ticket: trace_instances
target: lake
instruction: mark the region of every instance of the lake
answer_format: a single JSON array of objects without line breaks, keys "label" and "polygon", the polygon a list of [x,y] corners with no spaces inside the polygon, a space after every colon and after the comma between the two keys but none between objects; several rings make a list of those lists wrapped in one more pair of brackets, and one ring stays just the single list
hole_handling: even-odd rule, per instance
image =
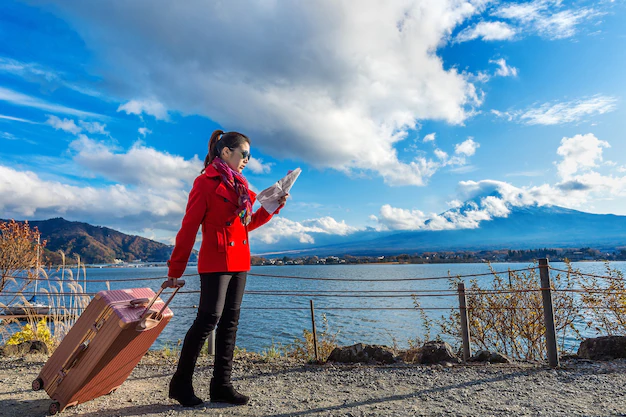
[{"label": "lake", "polygon": [[[395,342],[401,347],[407,347],[409,339],[424,336],[420,316],[409,293],[381,293],[375,291],[410,291],[415,293],[450,289],[448,280],[400,281],[396,279],[456,275],[489,273],[488,264],[472,264],[387,265],[383,264],[268,266],[252,267],[251,273],[316,278],[338,278],[346,281],[326,280],[322,281],[256,276],[249,276],[243,303],[237,342],[238,347],[259,352],[273,344],[289,345],[297,337],[301,338],[304,329],[311,330],[310,299],[314,300],[318,333],[323,330],[323,315],[325,316],[331,333],[337,333],[338,344],[346,345],[358,342],[391,345]],[[109,280],[111,289],[142,287],[158,288],[163,279],[129,282],[120,280],[135,278],[164,277],[167,273],[166,267],[140,267],[136,268],[87,268],[87,292],[95,292],[106,289],[106,283],[89,282],[89,280]],[[152,348],[161,348],[167,344],[174,345],[183,337],[194,319],[200,293],[180,293],[171,304],[175,315]],[[446,297],[419,297],[423,308],[458,308],[458,297],[454,294]],[[605,274],[605,264],[601,262],[579,262],[571,264],[585,273]],[[497,263],[492,265],[497,272],[533,266],[528,263]],[[332,291],[362,291],[359,295],[394,295],[394,297],[341,297]],[[187,283],[183,291],[199,290],[199,277],[185,277]],[[431,310],[426,312],[430,317],[438,318],[449,312],[441,310]],[[610,266],[626,272],[626,262],[613,262]],[[480,283],[487,286],[492,276],[478,277]],[[293,292],[288,294],[270,295],[254,291]],[[378,282],[349,281],[357,279],[382,279]],[[194,274],[197,268],[190,265],[185,274]],[[566,269],[563,263],[551,263],[552,267]],[[297,296],[294,292],[318,293],[314,295]]]}]

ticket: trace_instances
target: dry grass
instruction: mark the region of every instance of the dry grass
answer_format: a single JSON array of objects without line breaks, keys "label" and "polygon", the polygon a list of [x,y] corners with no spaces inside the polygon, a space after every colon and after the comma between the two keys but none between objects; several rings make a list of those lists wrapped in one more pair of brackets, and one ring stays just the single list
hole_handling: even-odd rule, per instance
[{"label": "dry grass", "polygon": [[[13,341],[36,340],[44,341],[50,349],[55,349],[89,303],[90,297],[81,293],[86,292],[86,269],[78,256],[74,265],[67,265],[65,254],[61,252],[62,264],[55,270],[45,270],[40,267],[40,253],[45,244],[40,242],[40,235],[37,229],[30,229],[28,223],[21,224],[11,221],[9,222],[0,222],[0,272],[2,276],[0,283],[0,295],[6,295],[4,304],[0,302],[0,310],[15,304],[23,305],[26,316],[24,322],[13,319],[4,319],[0,325],[0,335],[3,345],[13,337]],[[27,294],[35,291],[39,301],[50,307],[48,317],[42,321],[41,316],[37,315],[36,306],[30,303]],[[76,270],[75,278],[72,268]],[[49,332],[43,329],[49,327]]]},{"label": "dry grass", "polygon": [[622,335],[626,334],[626,284],[623,273],[615,269],[611,268],[608,261],[605,266],[605,275],[611,277],[611,279],[603,279],[596,277],[582,276],[579,270],[575,270],[569,266],[568,271],[568,275],[576,278],[581,282],[581,286],[586,292],[580,296],[586,308],[584,317],[586,326],[589,329],[600,335]]},{"label": "dry grass", "polygon": [[[476,279],[470,280],[469,288],[466,288],[470,331],[472,345],[476,348],[500,352],[516,359],[531,360],[539,360],[545,357],[544,324],[543,307],[539,276],[535,269],[519,272],[509,272],[505,277],[492,270],[493,278],[489,284],[480,285]],[[573,293],[557,291],[579,288],[579,282],[570,274],[552,274],[552,294],[557,335],[561,350],[564,351],[566,336],[573,334],[579,337],[579,332],[574,323],[581,318],[582,300]],[[447,317],[443,316],[440,322],[442,333],[461,341],[460,328],[460,312],[453,308]],[[451,278],[451,286],[456,289],[459,279]]]},{"label": "dry grass", "polygon": [[[289,345],[285,350],[285,356],[306,361],[315,361],[315,351],[313,333],[305,329],[303,332],[303,339],[296,338],[293,344]],[[331,333],[326,315],[322,314],[322,331],[316,330],[317,338],[319,361],[325,362],[330,354],[338,345],[336,341],[339,332]]]}]

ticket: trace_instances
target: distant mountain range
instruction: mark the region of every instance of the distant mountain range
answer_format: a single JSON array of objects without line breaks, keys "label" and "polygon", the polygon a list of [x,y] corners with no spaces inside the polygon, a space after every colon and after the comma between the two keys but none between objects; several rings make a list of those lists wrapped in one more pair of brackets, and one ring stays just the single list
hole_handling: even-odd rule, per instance
[{"label": "distant mountain range", "polygon": [[[377,231],[371,228],[343,236],[320,233],[309,233],[315,240],[315,244],[302,243],[296,238],[286,238],[277,243],[268,245],[256,240],[252,244],[253,253],[265,256],[340,255],[350,254],[355,256],[384,255],[430,251],[486,250],[501,249],[572,248],[591,247],[603,250],[626,247],[626,216],[592,214],[555,206],[536,206],[510,207],[508,216],[481,221],[478,228],[449,230]],[[38,227],[43,239],[47,240],[46,253],[50,261],[57,263],[60,258],[57,251],[61,250],[69,257],[79,254],[83,263],[111,263],[116,259],[127,261],[139,260],[151,262],[166,261],[174,247],[142,237],[127,235],[109,228],[56,218],[43,221],[29,221],[31,227]],[[459,214],[476,207],[475,203],[470,201],[454,211]],[[197,252],[193,252],[191,261],[196,260]],[[273,227],[271,222],[263,227]]]},{"label": "distant mountain range", "polygon": [[[315,248],[295,241],[280,246],[264,247],[258,244],[254,247],[256,252],[264,251],[266,255],[288,253],[295,255],[337,255],[348,254],[356,256],[375,255],[384,255],[430,251],[440,251],[553,248],[565,248],[592,247],[600,249],[611,249],[626,246],[626,216],[593,214],[554,206],[509,207],[510,211],[507,217],[497,217],[490,220],[481,221],[479,227],[474,229],[395,231],[378,232],[372,229],[357,232],[347,236],[331,236],[337,240],[332,244],[325,243],[332,237],[322,233],[309,233],[316,241]],[[462,214],[463,210],[455,209]]]},{"label": "distant mountain range", "polygon": [[96,264],[113,263],[116,258],[127,262],[138,260],[154,262],[155,261],[166,261],[169,257],[173,248],[165,244],[141,237],[128,235],[106,227],[94,226],[86,223],[67,221],[61,217],[42,221],[28,221],[31,228],[37,227],[41,233],[42,238],[47,241],[43,258],[54,264],[59,264],[61,259],[59,251],[63,251],[69,262],[75,262],[75,254],[80,255],[81,263]]}]

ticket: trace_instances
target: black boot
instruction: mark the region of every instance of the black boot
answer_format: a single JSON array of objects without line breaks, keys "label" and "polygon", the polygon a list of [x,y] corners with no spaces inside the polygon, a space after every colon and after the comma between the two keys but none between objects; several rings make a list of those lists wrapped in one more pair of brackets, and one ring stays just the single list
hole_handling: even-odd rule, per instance
[{"label": "black boot", "polygon": [[241,405],[245,404],[249,401],[249,397],[237,392],[232,385],[231,378],[233,362],[233,358],[240,311],[239,309],[225,309],[216,331],[216,346],[214,368],[214,377],[211,381],[210,386],[210,396],[211,402],[222,402]]},{"label": "black boot", "polygon": [[199,311],[196,319],[188,331],[185,337],[178,364],[177,369],[170,383],[169,390],[169,397],[177,401],[182,405],[186,407],[192,407],[202,404],[203,400],[196,396],[193,389],[192,379],[196,363],[202,347],[208,334],[214,329],[219,317],[214,314],[206,314]]},{"label": "black boot", "polygon": [[210,384],[210,398],[211,402],[230,403],[228,404],[242,405],[247,404],[249,400],[249,397],[238,392],[234,388],[231,383],[225,383],[217,381],[213,377]]},{"label": "black boot", "polygon": [[204,403],[204,401],[195,395],[192,384],[180,376],[179,374],[175,373],[170,382],[169,389],[169,398],[176,400],[184,407],[194,407]]}]

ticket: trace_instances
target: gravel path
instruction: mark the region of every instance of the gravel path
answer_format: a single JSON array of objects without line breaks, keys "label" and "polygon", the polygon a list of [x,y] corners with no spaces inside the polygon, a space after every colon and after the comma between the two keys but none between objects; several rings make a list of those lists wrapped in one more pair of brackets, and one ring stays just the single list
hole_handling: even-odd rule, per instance
[{"label": "gravel path", "polygon": [[[238,358],[235,368],[235,385],[253,398],[249,405],[236,407],[207,403],[196,409],[183,408],[167,398],[167,386],[174,369],[174,359],[151,354],[142,361],[122,387],[115,393],[66,410],[61,416],[248,416],[516,416],[593,416],[626,415],[626,361],[604,362],[568,361],[564,363],[563,369],[552,370],[536,365],[512,365],[432,366],[412,365],[390,366],[306,365],[284,358],[268,363],[248,358]],[[14,359],[0,358],[0,416],[13,417],[45,416],[50,401],[45,391],[31,392],[30,384],[45,361],[41,355]],[[198,396],[208,399],[208,383],[212,370],[209,360],[203,357],[196,374],[195,385]]]}]

